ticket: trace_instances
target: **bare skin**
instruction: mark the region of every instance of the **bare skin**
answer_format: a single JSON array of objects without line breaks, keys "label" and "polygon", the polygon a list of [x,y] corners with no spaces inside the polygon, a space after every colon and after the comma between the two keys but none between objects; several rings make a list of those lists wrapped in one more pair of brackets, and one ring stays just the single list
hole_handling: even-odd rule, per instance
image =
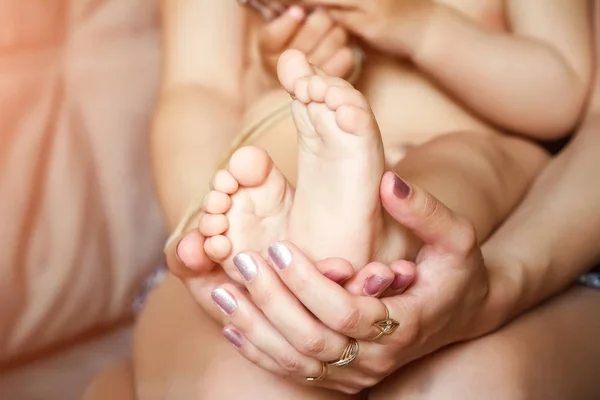
[{"label": "bare skin", "polygon": [[[231,156],[228,169],[218,171],[212,182],[212,191],[204,198],[200,232],[207,238],[203,248],[210,258],[224,267],[232,278],[238,277],[233,260],[234,255],[246,250],[262,251],[276,240],[287,239],[310,251],[313,259],[340,257],[350,261],[358,269],[372,260],[388,264],[395,260],[413,258],[419,245],[402,226],[387,219],[378,197],[378,188],[384,169],[384,155],[377,122],[364,96],[345,81],[314,70],[302,53],[290,51],[282,55],[279,68],[279,78],[283,87],[296,99],[291,107],[298,134],[299,149],[297,187],[296,192],[265,151],[257,147],[242,147]],[[412,150],[396,167],[396,171],[402,176],[427,187],[433,193],[449,202],[457,214],[469,216],[481,241],[522,196],[530,181],[546,160],[543,152],[524,140],[498,138],[487,148],[482,145],[478,134],[450,134]],[[468,160],[469,168],[465,168],[459,157]],[[458,190],[460,199],[452,200]]]},{"label": "bare skin", "polygon": [[[255,224],[250,223],[247,229],[234,218],[223,217],[222,213],[227,211],[231,200],[219,193],[211,193],[207,199],[215,208],[205,211],[209,214],[201,223],[204,235],[209,237],[205,249],[211,259],[222,264],[233,279],[240,279],[230,263],[236,249],[250,248],[257,251],[266,248],[269,239],[280,238],[290,238],[308,250],[315,259],[338,256],[350,259],[356,266],[365,264],[367,260],[372,259],[388,262],[393,259],[409,257],[414,253],[414,244],[409,236],[398,230],[390,232],[384,224],[382,215],[375,199],[356,200],[356,189],[350,185],[346,188],[338,182],[353,182],[362,189],[362,193],[371,193],[368,182],[375,182],[380,175],[375,166],[372,171],[358,169],[355,174],[346,166],[343,173],[333,173],[327,178],[313,171],[307,175],[319,178],[320,186],[305,183],[299,193],[298,205],[294,207],[293,220],[299,221],[295,235],[288,232],[287,223],[274,223],[269,213],[269,228],[262,241],[253,233]],[[371,51],[368,57],[372,59],[358,88],[365,93],[367,100],[372,107],[381,128],[382,138],[386,151],[387,166],[397,165],[409,147],[455,132],[466,133],[472,137],[462,137],[465,147],[497,146],[509,156],[514,153],[514,146],[498,142],[499,131],[473,115],[470,111],[456,109],[457,104],[450,100],[435,86],[435,82],[424,75],[415,76],[413,66]],[[523,185],[515,184],[516,190],[510,194],[515,196],[500,204],[490,204],[489,198],[498,198],[496,189],[485,188],[469,202],[464,200],[457,202],[451,186],[438,179],[435,185],[427,184],[427,188],[440,199],[454,201],[458,204],[448,204],[460,215],[466,216],[470,221],[482,221],[482,227],[477,229],[480,239],[484,238],[516,203],[523,193]],[[297,171],[306,171],[310,168],[301,156],[297,161],[295,154],[304,154],[302,145],[298,153],[290,146],[295,142],[288,135],[296,130],[289,119],[276,124],[255,143],[265,149],[293,187],[297,178]],[[505,29],[506,19],[514,16],[503,12],[504,5],[496,2],[474,5],[467,2],[449,2],[449,6],[456,8],[482,27],[501,32]],[[335,196],[320,196],[322,202],[324,198],[338,205],[357,200],[355,205],[349,204],[347,208],[354,211],[364,209],[364,217],[355,219],[352,212],[342,212],[336,216],[325,217],[319,210],[332,210],[340,207],[314,207],[314,203],[309,208],[305,193],[310,192],[314,202],[319,203],[314,194],[320,190],[329,195],[333,192],[322,189],[337,184],[340,190],[334,190]],[[280,98],[280,92],[274,90],[269,94],[252,99],[246,107],[246,115],[255,117]],[[565,54],[576,68],[575,72],[582,82],[588,81],[589,72],[585,62],[585,51],[583,47],[579,53],[570,50]],[[495,171],[471,171],[467,167],[461,171],[472,176],[455,175],[459,179],[486,182],[492,181]],[[529,168],[517,161],[518,168],[510,170],[513,175],[498,184],[521,177],[521,171],[529,169],[530,174],[525,174],[524,181],[528,181],[535,173],[540,164],[534,160]],[[333,222],[327,225],[339,226],[338,232],[327,234],[327,238],[321,236],[320,224],[336,218],[346,221],[344,226]],[[429,175],[428,166],[421,161],[421,169],[415,167],[415,158],[405,162],[415,176]],[[516,56],[531,53],[530,48],[512,48],[501,41],[498,46],[504,46]],[[425,55],[419,55],[424,69],[440,63]],[[528,126],[537,124],[538,114],[531,112],[531,121],[525,120],[518,122],[524,129]],[[582,103],[584,91],[578,89],[573,95],[574,101],[570,108]],[[420,107],[409,116],[399,115],[396,106],[401,110],[411,108],[415,103]],[[435,124],[428,127],[425,121],[429,119],[419,114],[426,110],[429,115],[436,115]],[[404,98],[406,87],[419,86],[417,93],[411,93],[410,101]],[[556,133],[537,131],[531,136],[552,138]],[[322,171],[325,167],[324,163],[312,162],[312,169]],[[249,68],[246,73],[249,83],[256,68]],[[432,71],[441,80],[448,79],[441,71]],[[575,8],[570,18],[577,20],[580,10]],[[379,81],[379,77],[397,74],[388,81]],[[541,159],[540,155],[520,154],[526,158]],[[445,162],[431,167],[438,171],[445,168]],[[417,128],[422,132],[414,137],[406,136],[407,132],[416,132]],[[456,160],[445,160],[450,165],[459,165],[459,171],[461,162]],[[418,98],[429,91],[432,95],[427,100]],[[371,180],[358,179],[357,173],[371,177]],[[398,249],[385,242],[402,243]],[[547,55],[540,51],[539,57],[543,63]],[[572,32],[573,37],[582,36],[583,29],[579,32]],[[419,155],[424,159],[429,158],[426,150]],[[333,236],[338,240],[338,244],[328,243]],[[394,86],[397,81],[403,84],[402,90]],[[294,161],[298,162],[305,167],[297,169]],[[436,179],[427,176],[426,180],[429,184]],[[357,248],[362,249],[362,254],[353,254]],[[438,157],[439,151],[435,148],[431,153]],[[321,154],[321,160],[328,158],[330,154]],[[226,235],[235,235],[234,243]],[[563,51],[562,43],[558,42],[558,50]],[[354,227],[362,227],[364,234],[358,234],[359,229]],[[525,24],[518,29],[532,29]],[[470,98],[473,93],[459,93]],[[225,233],[230,225],[237,227]],[[401,166],[395,170],[405,174]],[[532,10],[520,10],[524,15]],[[503,118],[515,119],[512,115],[507,115]],[[246,237],[252,237],[250,247]],[[489,89],[502,91],[498,86]],[[317,181],[314,179],[304,179],[305,182]],[[411,124],[419,120],[419,127]],[[250,20],[250,31],[255,23]],[[576,89],[581,86],[568,84]],[[299,234],[301,224],[304,232]],[[355,167],[358,163],[347,163]],[[457,185],[453,190],[458,193]],[[348,221],[354,221],[350,227]]]},{"label": "bare skin", "polygon": [[[135,374],[138,396],[149,398],[168,397],[169,390],[176,390],[179,398],[230,398],[234,393],[222,392],[231,389],[232,375],[236,383],[236,395],[243,391],[245,398],[262,398],[266,395],[288,398],[335,398],[330,392],[308,388],[302,391],[299,386],[281,381],[250,365],[224,344],[216,327],[205,314],[198,314],[196,306],[181,284],[169,278],[153,295],[140,321],[136,337]],[[514,328],[506,329],[480,340],[454,347],[456,354],[449,350],[426,359],[411,373],[400,371],[394,380],[405,379],[402,387],[384,385],[372,390],[371,397],[411,395],[417,398],[436,393],[436,398],[450,398],[463,394],[458,390],[465,385],[472,387],[473,398],[480,398],[491,389],[491,379],[485,375],[487,371],[520,371],[519,377],[507,376],[504,381],[510,383],[495,392],[503,399],[523,382],[533,385],[539,382],[529,377],[526,372],[532,370],[527,364],[527,360],[539,360],[539,354],[569,357],[576,343],[589,351],[586,366],[587,372],[598,367],[595,363],[599,358],[595,352],[592,343],[599,333],[597,314],[591,312],[597,304],[598,294],[580,289],[579,293],[564,297],[513,323]],[[172,173],[185,164],[183,171],[195,171],[185,177],[190,181],[165,183],[161,190],[166,198],[177,199],[166,202],[165,208],[173,224],[183,212],[185,200],[190,198],[190,186],[197,187],[198,182],[208,182],[212,174],[201,168],[190,168],[202,157],[195,151],[178,159],[179,165],[170,165],[162,174]],[[428,111],[439,113],[441,120],[431,121],[461,131],[494,131],[470,116],[454,112],[457,107],[434,95]],[[585,385],[591,380],[582,380],[578,386],[554,388],[553,394],[559,398],[588,395],[593,389]],[[575,369],[563,369],[557,364],[541,362],[537,367],[544,366],[546,375],[570,383],[578,380],[565,378]],[[500,343],[524,343],[528,337],[531,345],[491,357],[488,350]],[[558,336],[562,346],[540,341],[540,337],[552,323],[563,329]],[[239,72],[237,63],[223,64],[241,48],[241,44],[220,52],[216,65],[234,65],[233,78]],[[285,175],[294,176],[289,160],[294,151],[283,152],[274,160]],[[416,102],[425,92],[430,97],[434,86],[419,78],[412,84],[420,87],[411,100]],[[230,99],[236,90],[225,86],[217,91],[217,99]],[[208,96],[195,92],[192,96],[195,101],[205,99],[207,107],[215,107]],[[421,132],[432,134],[431,126],[423,126],[424,118],[415,118],[414,127],[421,123]],[[390,104],[383,99],[370,99],[370,90],[366,90],[367,97],[372,101],[375,114],[377,105]],[[215,160],[213,146],[202,161]],[[269,146],[277,147],[286,135],[279,135]],[[182,136],[193,135],[194,129],[187,128],[177,134]],[[186,97],[172,96],[169,104],[180,102]],[[162,117],[164,121],[173,108],[164,107]],[[381,128],[385,144],[387,130],[383,122]],[[164,343],[173,343],[168,352],[163,352]],[[205,121],[195,120],[199,127],[206,129]],[[287,131],[274,126],[274,135]],[[451,377],[456,384],[454,392],[449,384]],[[161,132],[158,128],[155,138],[160,142]],[[587,312],[571,313],[572,307]],[[221,135],[224,150],[227,137]],[[167,193],[181,193],[181,196],[167,196]],[[397,110],[388,110],[390,119]],[[419,136],[421,140],[428,140],[427,134]],[[518,358],[507,357],[508,354],[519,354]],[[435,370],[436,381],[429,379]],[[480,366],[475,372],[467,367]],[[173,308],[179,310],[178,316],[172,313]],[[229,124],[236,119],[228,115]],[[232,70],[219,72],[227,75]],[[413,70],[404,76],[413,76]],[[376,81],[377,73],[370,80]],[[168,132],[175,132],[171,125]],[[436,105],[442,106],[434,112]],[[410,132],[409,128],[399,131]],[[235,111],[239,105],[230,108]],[[409,126],[404,119],[404,127]]]},{"label": "bare skin", "polygon": [[[384,156],[378,126],[365,98],[347,82],[339,78],[315,74],[302,53],[291,52],[285,54],[280,62],[280,81],[296,99],[292,105],[292,113],[298,132],[300,166],[297,182],[299,190],[294,195],[293,190],[265,152],[251,147],[239,149],[231,158],[228,170],[219,171],[212,183],[214,190],[204,202],[206,214],[200,222],[201,232],[208,237],[204,247],[207,253],[226,268],[233,268],[231,257],[244,249],[265,249],[268,243],[286,237],[299,242],[305,248],[310,249],[317,259],[336,256],[348,259],[358,267],[366,264],[380,245],[377,241],[389,233],[383,233],[384,223],[378,193],[379,182],[384,170]],[[320,245],[321,237],[317,232],[329,225],[330,240]],[[225,215],[217,212],[224,209],[218,197],[232,206]],[[405,257],[404,253],[392,255],[388,262]],[[337,254],[335,249],[355,249]],[[223,194],[231,195],[230,199],[224,199]],[[257,240],[252,246],[247,240]],[[347,221],[344,225],[337,224],[341,220]]]}]

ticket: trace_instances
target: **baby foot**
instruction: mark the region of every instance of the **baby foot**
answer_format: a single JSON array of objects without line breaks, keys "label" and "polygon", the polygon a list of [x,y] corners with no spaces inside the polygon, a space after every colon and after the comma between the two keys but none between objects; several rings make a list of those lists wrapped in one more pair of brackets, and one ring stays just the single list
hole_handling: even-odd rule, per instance
[{"label": "baby foot", "polygon": [[315,260],[330,257],[341,257],[351,261],[357,269],[372,260],[379,245],[379,238],[383,236],[384,221],[379,196],[379,184],[384,171],[384,153],[378,125],[365,97],[345,80],[328,76],[315,70],[300,51],[288,50],[279,58],[278,73],[281,84],[295,99],[292,105],[292,113],[298,132],[298,173],[295,198],[290,216],[289,239],[308,252]]},{"label": "baby foot", "polygon": [[256,147],[242,147],[231,156],[227,170],[218,171],[213,180],[213,190],[205,197],[202,208],[205,214],[200,221],[200,233],[207,238],[204,247],[206,254],[214,261],[221,264],[230,277],[240,282],[240,277],[232,261],[233,257],[241,251],[252,250],[263,253],[270,243],[285,238],[293,197],[293,190],[265,151]]}]

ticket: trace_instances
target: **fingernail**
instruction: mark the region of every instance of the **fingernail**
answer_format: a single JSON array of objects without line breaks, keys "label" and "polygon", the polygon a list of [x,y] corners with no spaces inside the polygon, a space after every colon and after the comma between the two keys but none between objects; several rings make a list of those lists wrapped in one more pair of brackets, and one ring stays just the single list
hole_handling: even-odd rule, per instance
[{"label": "fingernail", "polygon": [[211,294],[211,296],[216,305],[221,309],[221,311],[230,316],[237,308],[237,303],[234,297],[226,290],[221,288],[216,288]]},{"label": "fingernail", "polygon": [[281,270],[287,268],[291,263],[292,259],[292,255],[290,251],[284,244],[277,242],[278,243],[271,244],[268,249],[268,253],[270,258],[275,265]]},{"label": "fingernail", "polygon": [[233,258],[233,262],[245,281],[249,281],[253,279],[257,274],[257,266],[253,259],[250,255],[244,253],[240,253]]},{"label": "fingernail", "polygon": [[410,188],[407,183],[403,180],[397,175],[395,175],[394,180],[394,185],[393,192],[396,197],[400,199],[404,199],[408,197],[410,193]]},{"label": "fingernail", "polygon": [[223,333],[224,337],[235,347],[239,349],[243,344],[243,338],[241,334],[237,329],[231,327],[228,327],[224,328]]},{"label": "fingernail", "polygon": [[397,291],[407,288],[412,282],[414,278],[414,275],[405,275],[399,274],[397,275],[396,275],[391,285],[390,284],[390,289]]},{"label": "fingernail", "polygon": [[369,296],[376,296],[380,294],[385,290],[390,283],[392,279],[381,277],[377,275],[371,275],[365,282],[363,289],[364,293]]},{"label": "fingernail", "polygon": [[287,9],[287,14],[291,17],[296,20],[301,20],[305,17],[304,11],[301,7],[297,6],[292,6]]},{"label": "fingernail", "polygon": [[323,275],[332,281],[339,284],[347,280],[349,276],[342,274],[335,271],[331,271],[324,273],[325,274]]}]

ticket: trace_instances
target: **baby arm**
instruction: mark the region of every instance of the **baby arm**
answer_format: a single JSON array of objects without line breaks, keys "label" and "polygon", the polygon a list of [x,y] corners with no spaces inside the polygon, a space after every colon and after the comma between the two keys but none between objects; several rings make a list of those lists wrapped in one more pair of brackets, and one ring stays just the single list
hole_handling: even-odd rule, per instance
[{"label": "baby arm", "polygon": [[397,38],[403,42],[402,48],[414,62],[473,110],[492,122],[507,130],[519,132],[536,139],[549,140],[563,136],[574,128],[582,113],[590,83],[592,70],[590,6],[588,0],[509,0],[507,6],[507,16],[511,32],[505,33],[487,30],[450,8],[437,4],[432,5],[419,24],[398,24]]},{"label": "baby arm", "polygon": [[238,131],[242,104],[239,94],[244,50],[245,21],[243,13],[234,1],[190,0],[163,0],[163,39],[165,55],[162,82],[150,137],[155,181],[159,198],[169,226],[174,228],[185,212],[190,202],[199,197],[202,190],[206,189],[221,157],[228,148]]}]

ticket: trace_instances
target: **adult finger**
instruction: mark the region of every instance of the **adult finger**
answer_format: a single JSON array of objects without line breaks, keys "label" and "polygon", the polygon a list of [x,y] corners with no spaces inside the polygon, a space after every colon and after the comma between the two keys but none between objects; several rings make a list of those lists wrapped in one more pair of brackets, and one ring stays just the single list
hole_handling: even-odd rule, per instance
[{"label": "adult finger", "polygon": [[391,268],[384,264],[376,262],[368,264],[356,272],[357,273],[344,284],[344,288],[350,293],[357,296],[367,296],[378,297],[391,285],[394,280],[394,273]]},{"label": "adult finger", "polygon": [[405,291],[414,283],[417,278],[417,273],[416,264],[413,262],[405,260],[398,260],[391,263],[389,267],[394,274],[394,279],[388,288],[380,297],[388,297],[398,295]]},{"label": "adult finger", "polygon": [[277,242],[268,247],[269,260],[285,284],[310,312],[331,329],[344,335],[359,339],[369,339],[375,336],[378,332],[374,324],[385,317],[386,310],[384,305],[378,298],[353,296],[342,287],[336,284],[322,275],[308,258],[292,244],[288,242]]},{"label": "adult finger", "polygon": [[226,275],[224,271],[219,268],[216,268],[211,271],[200,276],[183,279],[182,282],[185,286],[196,304],[216,321],[221,327],[228,321],[220,311],[214,307],[214,303],[212,299],[212,292],[217,288],[223,285],[228,284],[235,285],[235,283]]},{"label": "adult finger", "polygon": [[[358,371],[347,368],[341,369],[328,366],[323,381],[305,381],[306,377],[302,377],[308,386],[316,386],[335,390],[341,392],[352,394],[357,393],[366,387],[372,386],[375,381],[371,376]],[[298,379],[300,377],[291,375],[283,370],[279,363],[259,349],[234,326],[228,323],[223,330],[223,334],[228,341],[237,349],[240,354],[254,364],[283,378],[290,377]]]},{"label": "adult finger", "polygon": [[263,352],[277,362],[281,368],[281,373],[300,378],[319,376],[322,369],[322,363],[298,352],[276,329],[254,303],[247,298],[238,288],[226,284],[214,290],[211,295],[215,305],[229,318],[229,323],[241,332],[247,340],[251,342],[255,347]]},{"label": "adult finger", "polygon": [[244,252],[234,256],[234,262],[244,280],[254,303],[264,314],[269,321],[294,348],[304,355],[315,358],[321,361],[330,361],[338,358],[348,344],[348,340],[345,336],[333,331],[315,319],[281,281],[273,269],[257,253],[249,252]]},{"label": "adult finger", "polygon": [[278,54],[286,48],[288,44],[294,37],[301,26],[305,18],[305,12],[300,6],[291,6],[280,16],[272,21],[264,25],[260,31],[259,36],[259,44],[265,52]]},{"label": "adult finger", "polygon": [[346,260],[339,258],[328,258],[315,263],[316,268],[326,277],[335,282],[339,284],[343,283],[349,279],[354,275],[354,270],[351,263]]},{"label": "adult finger", "polygon": [[283,371],[281,367],[277,362],[260,350],[251,342],[245,338],[243,334],[231,324],[227,324],[222,331],[224,337],[228,340],[241,355],[254,364],[261,368],[281,377],[288,377],[287,373]]},{"label": "adult finger", "polygon": [[462,256],[468,255],[476,244],[476,237],[474,229],[468,221],[458,216],[432,195],[415,185],[411,185],[392,172],[387,172],[382,179],[380,189],[382,204],[391,216],[398,222],[412,231],[420,239],[425,243],[446,252]]},{"label": "adult finger", "polygon": [[356,272],[357,273],[344,283],[344,287],[348,292],[358,296],[388,297],[403,293],[410,285],[414,280],[416,276],[416,267],[413,262],[402,260],[397,260],[388,266],[377,262],[368,264]]}]

